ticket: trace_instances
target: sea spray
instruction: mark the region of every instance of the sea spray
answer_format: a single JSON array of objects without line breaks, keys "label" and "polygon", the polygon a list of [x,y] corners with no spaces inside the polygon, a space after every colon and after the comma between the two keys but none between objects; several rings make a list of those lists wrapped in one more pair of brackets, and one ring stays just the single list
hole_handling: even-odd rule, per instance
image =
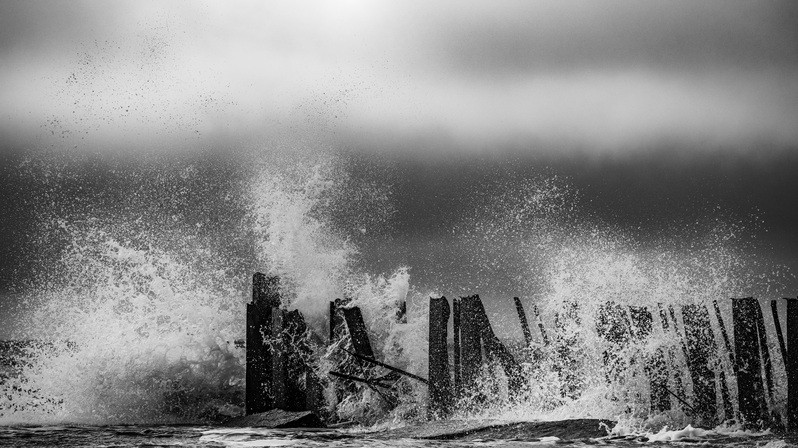
[{"label": "sea spray", "polygon": [[223,270],[198,272],[171,256],[154,249],[141,250],[123,245],[102,231],[93,230],[86,234],[67,228],[72,233],[73,245],[63,255],[57,267],[62,281],[32,292],[36,304],[19,325],[27,332],[49,341],[63,341],[59,346],[42,349],[33,346],[27,355],[26,365],[18,376],[3,385],[5,391],[30,391],[11,395],[15,412],[3,412],[4,423],[50,423],[63,422],[97,424],[141,422],[186,422],[218,419],[221,415],[234,415],[240,412],[243,377],[243,351],[235,347],[234,340],[241,333],[236,323],[243,319],[238,291],[231,288]]},{"label": "sea spray", "polygon": [[259,261],[269,274],[279,276],[283,285],[284,306],[302,311],[307,317],[319,318],[327,308],[327,302],[341,296],[352,258],[356,253],[356,249],[331,227],[325,216],[318,216],[319,201],[329,200],[329,191],[335,186],[335,180],[325,175],[325,165],[316,165],[300,171],[295,169],[292,177],[274,170],[263,169],[256,174],[249,190],[252,198],[252,213],[254,220],[257,255]]},{"label": "sea spray", "polygon": [[[470,391],[454,415],[467,418],[538,419],[590,417],[633,421],[642,428],[678,427],[696,419],[677,399],[669,397],[673,409],[662,413],[651,412],[650,381],[646,365],[655,353],[674,353],[668,361],[670,372],[677,371],[684,383],[683,400],[693,400],[687,365],[679,341],[684,336],[680,310],[683,305],[711,306],[711,301],[746,295],[766,296],[780,289],[780,269],[758,259],[751,236],[756,222],[725,221],[716,217],[689,225],[674,225],[658,240],[641,242],[634,233],[604,225],[581,212],[577,195],[563,181],[552,178],[543,183],[519,183],[485,209],[491,213],[472,213],[473,218],[459,229],[462,243],[471,246],[473,255],[485,266],[480,274],[495,272],[519,289],[518,295],[538,305],[552,341],[548,347],[538,343],[515,354],[522,361],[529,383],[521,399],[513,401],[502,394],[502,372],[490,366],[483,370],[482,391]],[[627,326],[619,341],[604,336],[600,317],[609,306]],[[507,339],[521,334],[507,329],[518,326],[509,312],[491,316],[492,326]],[[645,338],[634,336],[640,332],[629,307],[645,307],[652,316]],[[677,320],[666,333],[658,311],[660,306],[675,308]],[[712,370],[728,369],[721,355],[709,360]],[[681,333],[673,333],[673,325],[678,325]],[[479,396],[478,407],[470,401]],[[667,387],[675,389],[672,377]],[[719,324],[710,318],[713,328]],[[733,381],[728,388],[736,391]],[[481,279],[489,286],[491,279]]]},{"label": "sea spray", "polygon": [[[389,207],[380,203],[386,197],[384,188],[354,183],[333,162],[302,164],[283,170],[260,167],[242,170],[246,182],[220,180],[231,185],[221,192],[228,213],[204,215],[186,207],[196,204],[209,211],[218,205],[216,191],[197,182],[203,167],[185,163],[173,175],[169,167],[125,165],[119,171],[111,161],[96,165],[61,160],[25,162],[31,183],[40,191],[35,202],[39,233],[34,245],[41,254],[37,273],[27,285],[15,325],[17,338],[36,338],[50,342],[29,346],[17,374],[3,383],[2,422],[7,423],[182,423],[220,420],[242,413],[244,353],[234,342],[244,334],[244,313],[250,270],[235,271],[245,265],[282,276],[284,305],[300,309],[319,330],[329,299],[355,295],[363,302],[400,301],[408,284],[407,269],[398,271],[385,293],[385,277],[355,272],[350,263],[357,251],[331,217],[344,211],[357,232],[379,223]],[[222,238],[234,245],[218,249],[205,230],[218,228],[217,220],[241,215],[238,225],[228,226]],[[339,206],[353,192],[366,206],[378,204],[369,211]],[[369,310],[369,323],[379,328],[382,318],[371,314],[380,307],[363,306]],[[92,174],[110,177],[110,181],[97,190]],[[240,244],[247,237],[255,259],[246,262],[247,247]],[[387,343],[396,356],[401,357],[397,341]],[[206,192],[199,201],[191,193]],[[246,202],[243,216],[238,205]],[[375,338],[375,344],[382,344],[384,337]]]},{"label": "sea spray", "polygon": [[[422,377],[427,377],[427,361],[428,299],[436,294],[423,294],[413,290],[409,284],[410,276],[407,268],[400,268],[389,277],[382,275],[373,276],[366,274],[354,275],[349,279],[346,296],[352,300],[346,306],[360,308],[369,331],[370,342],[377,357],[385,363]],[[386,419],[390,421],[417,421],[424,415],[426,402],[426,386],[416,380],[400,376],[390,389],[385,391],[386,396],[366,387],[358,386],[355,393],[348,394],[338,401],[333,394],[329,394],[336,418],[346,421],[353,420],[368,424],[373,424]],[[353,359],[341,355],[340,349],[334,348],[327,352],[327,369],[337,368],[342,363],[355,363]],[[369,375],[385,374],[384,368],[367,368],[359,372],[362,376],[367,370]],[[406,315],[400,315],[401,304],[406,302]],[[342,348],[347,348],[347,339],[340,342]],[[335,382],[331,382],[330,387],[338,387]]]},{"label": "sea spray", "polygon": [[[284,304],[305,314],[317,334],[325,334],[328,301],[343,297],[362,310],[377,358],[423,377],[427,376],[428,297],[452,296],[453,284],[413,284],[413,265],[378,274],[360,266],[358,238],[372,234],[375,225],[391,220],[390,190],[383,184],[357,183],[336,160],[286,165],[262,163],[247,168],[218,195],[202,191],[201,169],[184,166],[173,174],[139,168],[134,197],[115,195],[113,182],[99,187],[104,199],[76,208],[63,205],[75,188],[63,192],[63,168],[54,169],[47,177],[46,196],[56,206],[39,217],[42,249],[59,240],[67,244],[38,268],[49,273],[28,286],[26,312],[15,321],[18,332],[49,340],[49,344],[30,347],[18,376],[3,383],[2,423],[109,423],[217,421],[242,412],[244,352],[233,343],[244,336],[244,310],[251,272],[259,269],[282,277]],[[520,332],[509,297],[494,296],[492,291],[509,290],[538,306],[552,343],[515,350],[529,380],[520,399],[509,400],[500,368],[485,366],[479,389],[468,393],[489,398],[477,403],[464,398],[455,418],[520,420],[585,417],[621,419],[636,428],[683,427],[690,419],[682,405],[671,399],[674,410],[658,415],[650,413],[645,358],[660,348],[674,351],[677,371],[687,372],[676,333],[663,331],[656,305],[674,306],[680,327],[679,306],[721,300],[734,295],[772,295],[779,287],[747,249],[745,226],[720,222],[672,228],[658,241],[641,243],[633,232],[608,226],[580,212],[579,197],[562,178],[544,177],[522,182],[507,181],[499,195],[481,197],[451,231],[467,257],[460,266],[469,291],[482,295],[494,330],[509,346]],[[402,378],[392,391],[398,401],[388,406],[383,397],[363,385],[347,387],[348,395],[328,393],[341,385],[329,381],[326,401],[336,419],[397,425],[423,418],[427,386]],[[609,301],[621,307],[646,306],[653,316],[651,336],[620,345],[600,336],[597,317]],[[318,346],[320,377],[339,367],[330,348]],[[397,319],[398,303],[407,302],[407,319]],[[220,196],[228,209],[209,211]],[[160,179],[157,190],[144,185],[150,178]],[[213,221],[231,216],[236,218],[221,227]],[[685,378],[685,394],[690,395],[690,381]],[[604,363],[608,353],[615,361]]]}]

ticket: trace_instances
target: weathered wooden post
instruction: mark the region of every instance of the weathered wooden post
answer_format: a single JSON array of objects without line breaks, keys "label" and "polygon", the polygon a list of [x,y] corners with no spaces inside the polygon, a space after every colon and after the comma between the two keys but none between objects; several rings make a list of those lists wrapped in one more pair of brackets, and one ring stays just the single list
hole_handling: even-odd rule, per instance
[{"label": "weathered wooden post", "polygon": [[329,336],[328,340],[331,345],[336,338],[335,337],[336,321],[335,323],[337,311],[334,301],[329,301]]},{"label": "weathered wooden post", "polygon": [[596,317],[596,333],[611,345],[603,353],[603,358],[605,370],[605,377],[608,382],[614,382],[618,381],[625,371],[627,367],[626,360],[622,359],[618,354],[621,348],[626,346],[631,336],[631,327],[629,319],[624,308],[615,302],[611,301],[607,301],[599,307]]},{"label": "weathered wooden post", "polygon": [[485,349],[486,356],[490,362],[497,362],[502,368],[507,376],[509,398],[513,400],[517,399],[522,390],[524,383],[524,379],[522,369],[505,345],[500,341],[493,331],[483,305],[477,296],[474,307],[477,314],[477,320],[479,327],[481,340]]},{"label": "weathered wooden post", "polygon": [[757,327],[758,339],[762,364],[764,371],[767,394],[767,399],[765,411],[765,415],[769,417],[770,423],[776,427],[781,427],[782,425],[780,414],[774,412],[770,413],[770,409],[774,409],[774,391],[773,372],[766,330],[765,331],[764,319],[760,304],[757,300],[754,309],[756,313],[755,315]]},{"label": "weathered wooden post", "polygon": [[578,333],[573,331],[568,327],[580,327],[582,321],[579,313],[580,307],[576,301],[568,301],[563,304],[561,311],[554,314],[554,321],[555,331],[552,341],[557,358],[554,367],[558,374],[562,383],[560,390],[563,397],[568,397],[574,399],[578,398],[581,394],[584,379],[578,373],[578,367],[581,362],[575,348],[579,340]]},{"label": "weathered wooden post", "polygon": [[[677,361],[676,353],[673,347],[669,346],[667,350],[668,359],[674,383],[675,393],[673,394],[680,402],[685,395],[681,372],[681,367]],[[662,304],[658,303],[660,318],[663,331],[667,335],[675,334],[680,342],[683,354],[686,355],[686,348],[683,341],[678,337],[679,333],[675,319],[675,313],[672,312],[672,307],[669,307],[673,321],[673,331],[669,322],[668,313]]]},{"label": "weathered wooden post", "polygon": [[531,333],[525,312],[521,301],[519,297],[514,297],[514,300],[518,316],[521,324],[526,346],[529,347],[533,342]]},{"label": "weathered wooden post", "polygon": [[480,299],[478,295],[472,295],[474,296],[462,297],[460,303],[460,309],[461,333],[460,337],[461,347],[461,363],[462,393],[469,394],[475,392],[476,385],[480,372],[482,363],[481,342],[477,306]]},{"label": "weathered wooden post", "polygon": [[345,322],[342,310],[346,301],[341,299],[336,299],[330,302],[329,311],[329,343],[331,344],[338,340],[343,334]]},{"label": "weathered wooden post", "polygon": [[283,384],[284,402],[282,409],[291,411],[316,410],[320,408],[321,398],[321,388],[314,368],[315,362],[311,359],[312,351],[308,338],[308,328],[303,316],[298,310],[286,311],[281,309],[282,319],[282,329],[280,342],[284,348],[283,367],[282,374],[284,378]]},{"label": "weathered wooden post", "polygon": [[764,399],[760,352],[757,330],[756,308],[759,303],[753,298],[744,298],[732,299],[732,306],[736,357],[735,370],[737,380],[739,409],[745,424],[754,425],[767,418],[767,410]]},{"label": "weathered wooden post", "polygon": [[430,298],[429,319],[429,353],[428,418],[445,418],[451,410],[452,396],[449,368],[447,340],[447,330],[450,311],[448,300],[444,297]]},{"label": "weathered wooden post", "polygon": [[407,323],[407,303],[406,301],[402,301],[399,306],[398,310],[397,311],[397,322],[403,323]]},{"label": "weathered wooden post", "polygon": [[704,424],[714,424],[717,416],[716,391],[716,386],[714,373],[710,367],[711,360],[716,351],[716,347],[707,309],[700,305],[692,304],[683,306],[682,311],[686,341],[686,357],[692,380],[694,396],[694,408],[697,414]]},{"label": "weathered wooden post", "polygon": [[453,361],[454,365],[454,396],[455,400],[460,400],[462,393],[461,360],[461,347],[460,343],[461,329],[461,298],[456,298],[452,300],[453,328],[453,352],[454,357]]},{"label": "weathered wooden post", "polygon": [[[721,390],[721,395],[724,412],[724,419],[727,420],[734,418],[734,412],[729,390],[725,369],[721,362],[719,369],[719,379]],[[733,370],[735,364],[735,360],[733,352],[725,325],[717,300],[713,300],[713,306],[721,335],[730,362],[730,366]]]},{"label": "weathered wooden post", "polygon": [[286,374],[287,348],[283,341],[283,311],[278,308],[272,308],[272,323],[271,327],[272,341],[272,361],[271,365],[272,385],[271,393],[273,401],[273,407],[285,410],[287,409],[288,400],[286,388]]},{"label": "weathered wooden post", "polygon": [[352,307],[348,308],[341,308],[351,340],[352,346],[356,353],[371,359],[375,359],[368,335],[367,329],[359,307]]},{"label": "weathered wooden post", "polygon": [[793,431],[798,431],[798,299],[791,298],[787,300],[787,321],[786,326],[787,338],[787,358],[786,362],[787,380],[787,416],[788,430]]},{"label": "weathered wooden post", "polygon": [[273,408],[274,404],[270,396],[272,387],[271,368],[271,350],[267,342],[271,338],[272,308],[280,306],[279,287],[279,277],[269,277],[261,273],[255,273],[253,277],[253,283],[252,302],[247,304],[246,372],[245,403],[245,411],[247,415],[266,411]]},{"label": "weathered wooden post", "polygon": [[731,365],[734,366],[735,362],[734,352],[731,346],[730,341],[725,325],[717,300],[713,300],[713,305],[718,322],[721,334]]},{"label": "weathered wooden post", "polygon": [[787,362],[787,351],[784,338],[784,334],[782,330],[781,324],[778,311],[778,301],[774,299],[775,300],[771,300],[771,309],[780,350],[782,360],[785,366]]},{"label": "weathered wooden post", "polygon": [[532,309],[534,314],[538,325],[542,340],[544,345],[549,346],[549,340],[546,332],[536,304],[532,303]]},{"label": "weathered wooden post", "polygon": [[[670,397],[667,386],[668,378],[668,372],[667,365],[665,361],[665,353],[663,348],[659,347],[652,354],[647,357],[645,370],[649,377],[650,389],[650,407],[652,412],[662,412],[670,409]],[[653,317],[650,311],[644,307],[630,306],[633,333],[638,342],[642,342],[650,336],[653,330]]]}]

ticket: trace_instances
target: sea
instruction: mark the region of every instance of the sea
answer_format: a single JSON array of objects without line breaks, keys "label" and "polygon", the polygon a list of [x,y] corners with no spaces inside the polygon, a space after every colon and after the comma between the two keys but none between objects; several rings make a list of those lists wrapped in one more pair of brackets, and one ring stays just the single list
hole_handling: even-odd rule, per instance
[{"label": "sea", "polygon": [[19,447],[267,447],[280,446],[313,447],[478,447],[491,446],[514,447],[549,446],[601,447],[608,446],[630,447],[637,446],[755,447],[772,448],[797,446],[798,438],[780,436],[772,434],[728,433],[687,428],[680,431],[668,431],[655,434],[644,434],[590,438],[545,436],[537,437],[533,434],[519,434],[515,431],[495,432],[489,437],[467,436],[439,439],[412,437],[392,437],[390,431],[317,429],[307,430],[244,428],[231,429],[208,426],[51,426],[5,427],[0,430],[0,446]]}]

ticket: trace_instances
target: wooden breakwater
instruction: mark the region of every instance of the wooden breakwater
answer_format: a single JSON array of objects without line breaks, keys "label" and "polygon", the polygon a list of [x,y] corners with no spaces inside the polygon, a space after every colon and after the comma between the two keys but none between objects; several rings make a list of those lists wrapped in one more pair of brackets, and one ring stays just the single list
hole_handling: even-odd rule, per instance
[{"label": "wooden breakwater", "polygon": [[[428,389],[428,418],[446,418],[460,405],[478,407],[488,397],[481,397],[476,383],[487,364],[499,366],[506,373],[508,398],[512,401],[522,397],[527,378],[511,350],[496,336],[478,294],[450,301],[444,297],[430,298],[429,315],[429,371],[426,379],[380,361],[375,355],[361,311],[341,298],[330,302],[328,341],[331,345],[348,335],[348,345],[339,347],[343,357],[356,360],[329,371],[329,377],[319,378],[305,337],[308,330],[301,313],[283,309],[279,292],[279,279],[259,274],[254,274],[252,302],[247,305],[246,378],[246,413],[250,415],[274,409],[318,412],[322,409],[321,385],[335,380],[342,395],[355,390],[356,385],[371,388],[389,403],[396,402],[392,386],[402,377],[425,384]],[[653,311],[644,307],[624,306],[608,301],[600,307],[596,319],[596,333],[608,343],[604,358],[608,379],[619,361],[613,349],[644,341],[660,331],[677,343],[673,346],[663,346],[641,356],[649,383],[651,412],[658,413],[678,406],[704,426],[731,420],[739,421],[750,427],[784,427],[790,431],[798,431],[798,299],[786,299],[786,318],[783,327],[778,311],[779,300],[771,301],[771,314],[780,356],[786,371],[786,403],[777,397],[773,358],[760,301],[750,298],[731,298],[731,332],[727,327],[717,302],[711,307],[695,304],[680,307],[658,305],[660,329],[656,331]],[[536,306],[531,304],[541,346],[558,343],[557,356],[570,357],[568,336],[562,333],[564,321],[578,318],[575,312],[565,311],[555,316],[554,338],[547,332]],[[523,303],[519,298],[513,298],[526,346],[535,344]],[[567,384],[573,374],[566,359],[558,372]],[[407,319],[405,304],[397,310],[396,319]],[[562,396],[575,396],[575,388],[563,387]],[[569,305],[572,311],[579,308],[576,303]],[[738,392],[733,403],[731,390]]]}]

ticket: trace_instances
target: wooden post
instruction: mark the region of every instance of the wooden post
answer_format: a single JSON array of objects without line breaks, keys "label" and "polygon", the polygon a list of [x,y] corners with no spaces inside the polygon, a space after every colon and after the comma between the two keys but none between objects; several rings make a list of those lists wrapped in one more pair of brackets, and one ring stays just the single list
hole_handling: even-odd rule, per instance
[{"label": "wooden post", "polygon": [[508,386],[509,398],[513,400],[517,399],[523,388],[524,380],[521,366],[516,361],[509,350],[498,338],[493,331],[483,305],[478,295],[474,305],[481,339],[485,349],[486,357],[492,362],[499,362],[508,378]]},{"label": "wooden post", "polygon": [[[768,406],[772,406],[774,402],[774,388],[772,366],[767,340],[767,336],[764,324],[764,319],[758,299],[754,306],[756,321],[760,354],[764,370],[766,387],[768,400],[767,402]],[[780,424],[780,417],[774,413],[772,417],[778,420],[774,423]],[[770,415],[769,412],[765,414]]]},{"label": "wooden post", "polygon": [[274,404],[270,397],[272,385],[271,372],[271,351],[268,345],[268,339],[271,338],[272,308],[280,306],[279,287],[279,277],[268,277],[261,273],[255,273],[253,277],[252,303],[247,304],[246,376],[245,399],[245,413],[250,414],[263,412],[272,408]]},{"label": "wooden post", "polygon": [[271,408],[271,402],[265,392],[269,387],[269,379],[266,374],[269,368],[267,364],[268,352],[264,346],[261,328],[263,317],[254,303],[249,303],[245,306],[247,310],[246,360],[245,411],[247,415],[265,411]]},{"label": "wooden post", "polygon": [[631,326],[628,315],[623,307],[615,302],[607,301],[599,307],[596,318],[596,333],[611,345],[603,351],[603,358],[605,370],[605,377],[608,383],[617,382],[621,377],[625,376],[625,372],[627,368],[626,360],[621,358],[618,354],[627,344],[631,336]]},{"label": "wooden post", "polygon": [[554,347],[555,359],[554,369],[557,373],[562,384],[560,390],[563,397],[568,397],[576,400],[581,394],[584,383],[584,379],[578,374],[578,368],[581,362],[576,352],[575,347],[579,340],[577,332],[569,331],[568,326],[580,327],[582,322],[579,312],[579,304],[575,301],[568,301],[563,304],[561,311],[554,314],[554,321],[555,331],[552,341]]},{"label": "wooden post", "polygon": [[287,348],[283,342],[283,313],[281,309],[277,308],[272,308],[272,326],[271,324],[273,350],[271,370],[272,376],[272,387],[271,392],[273,399],[273,407],[280,409],[286,410],[288,401],[286,391],[286,368]]},{"label": "wooden post", "polygon": [[778,303],[775,299],[771,301],[771,309],[780,350],[782,360],[785,366],[787,362],[787,351],[778,311]]},{"label": "wooden post", "polygon": [[[668,371],[663,348],[659,347],[651,355],[647,356],[645,370],[649,377],[650,387],[650,407],[652,412],[662,412],[670,409],[670,397],[667,386],[668,378]],[[650,336],[653,330],[653,315],[644,307],[630,306],[633,334],[638,342],[642,342]]]},{"label": "wooden post", "polygon": [[447,341],[447,330],[450,313],[449,303],[445,297],[430,298],[429,327],[429,354],[428,417],[433,419],[444,418],[449,414],[451,407],[452,395],[450,381]]},{"label": "wooden post", "polygon": [[336,324],[335,320],[337,311],[334,301],[329,301],[329,338],[328,340],[331,345],[335,339],[335,330]]},{"label": "wooden post", "polygon": [[[734,412],[726,376],[725,368],[722,362],[719,368],[719,379],[725,420],[729,420],[734,418]],[[713,306],[718,324],[724,344],[730,363],[730,366],[733,370],[735,363],[734,354],[720,309],[717,300],[713,300]]]},{"label": "wooden post", "polygon": [[320,401],[319,395],[321,391],[318,387],[318,382],[313,365],[312,352],[307,336],[308,328],[303,316],[297,309],[289,312],[283,311],[282,331],[281,340],[284,350],[284,387],[285,401],[282,409],[292,411],[316,410]]},{"label": "wooden post", "polygon": [[714,425],[717,416],[716,387],[714,372],[710,368],[712,357],[716,351],[716,347],[707,309],[703,305],[684,305],[682,312],[686,340],[687,362],[690,372],[693,386],[694,398],[694,408],[701,423]]},{"label": "wooden post", "polygon": [[521,325],[525,341],[527,347],[529,347],[533,342],[531,333],[525,312],[521,301],[518,297],[514,297],[514,301]]},{"label": "wooden post", "polygon": [[798,299],[787,299],[787,321],[786,325],[787,341],[787,358],[786,362],[787,380],[787,416],[788,430],[793,432],[798,431]]},{"label": "wooden post", "polygon": [[764,400],[764,395],[759,347],[757,331],[756,312],[757,301],[752,298],[732,299],[732,306],[736,357],[735,370],[737,380],[739,409],[744,423],[748,425],[755,425],[766,418],[767,412]]},{"label": "wooden post", "polygon": [[536,318],[540,333],[544,345],[549,346],[549,340],[542,321],[537,306],[533,302],[532,309],[534,314]]},{"label": "wooden post", "polygon": [[728,421],[734,418],[734,411],[732,403],[729,389],[724,368],[721,366],[719,373],[719,377],[724,415],[724,419]]},{"label": "wooden post", "polygon": [[452,300],[453,328],[453,352],[454,357],[453,361],[454,365],[454,396],[455,400],[461,399],[462,389],[461,364],[461,347],[460,343],[461,329],[461,298],[456,298]]},{"label": "wooden post", "polygon": [[[674,383],[675,395],[679,397],[684,397],[685,393],[681,373],[681,367],[678,362],[675,351],[672,346],[669,346],[667,351],[668,359]],[[675,333],[675,335],[680,342],[682,349],[682,353],[686,355],[686,349],[683,342],[680,337],[675,320],[674,318],[673,329],[671,332],[671,326],[669,322],[668,313],[662,304],[658,302],[658,307],[662,326],[664,333],[669,336]],[[670,314],[675,317],[674,313]]]},{"label": "wooden post", "polygon": [[330,302],[330,314],[329,321],[330,327],[329,344],[333,343],[342,337],[344,329],[345,321],[342,310],[344,305],[347,301],[340,299],[336,299]]},{"label": "wooden post", "polygon": [[368,333],[359,307],[341,308],[345,320],[348,331],[350,335],[352,346],[357,353],[368,358],[375,359],[368,335]]},{"label": "wooden post", "polygon": [[461,346],[461,363],[462,393],[467,394],[475,393],[476,383],[480,373],[482,363],[481,340],[479,328],[477,305],[479,298],[478,294],[467,297],[462,297],[460,304],[461,336],[460,334]]},{"label": "wooden post", "polygon": [[[508,377],[508,386],[511,399],[516,399],[523,386],[522,370],[509,351],[500,341],[493,332],[481,301],[478,295],[461,298],[460,312],[461,316],[461,374],[464,394],[477,393],[476,384],[483,364],[482,360],[481,343],[484,347],[487,358],[500,364]],[[480,400],[480,396],[475,396],[476,401]]]},{"label": "wooden post", "polygon": [[730,341],[720,309],[717,300],[713,300],[713,305],[718,322],[725,348],[729,358],[731,365],[734,366],[735,362],[734,352],[731,346]]}]

